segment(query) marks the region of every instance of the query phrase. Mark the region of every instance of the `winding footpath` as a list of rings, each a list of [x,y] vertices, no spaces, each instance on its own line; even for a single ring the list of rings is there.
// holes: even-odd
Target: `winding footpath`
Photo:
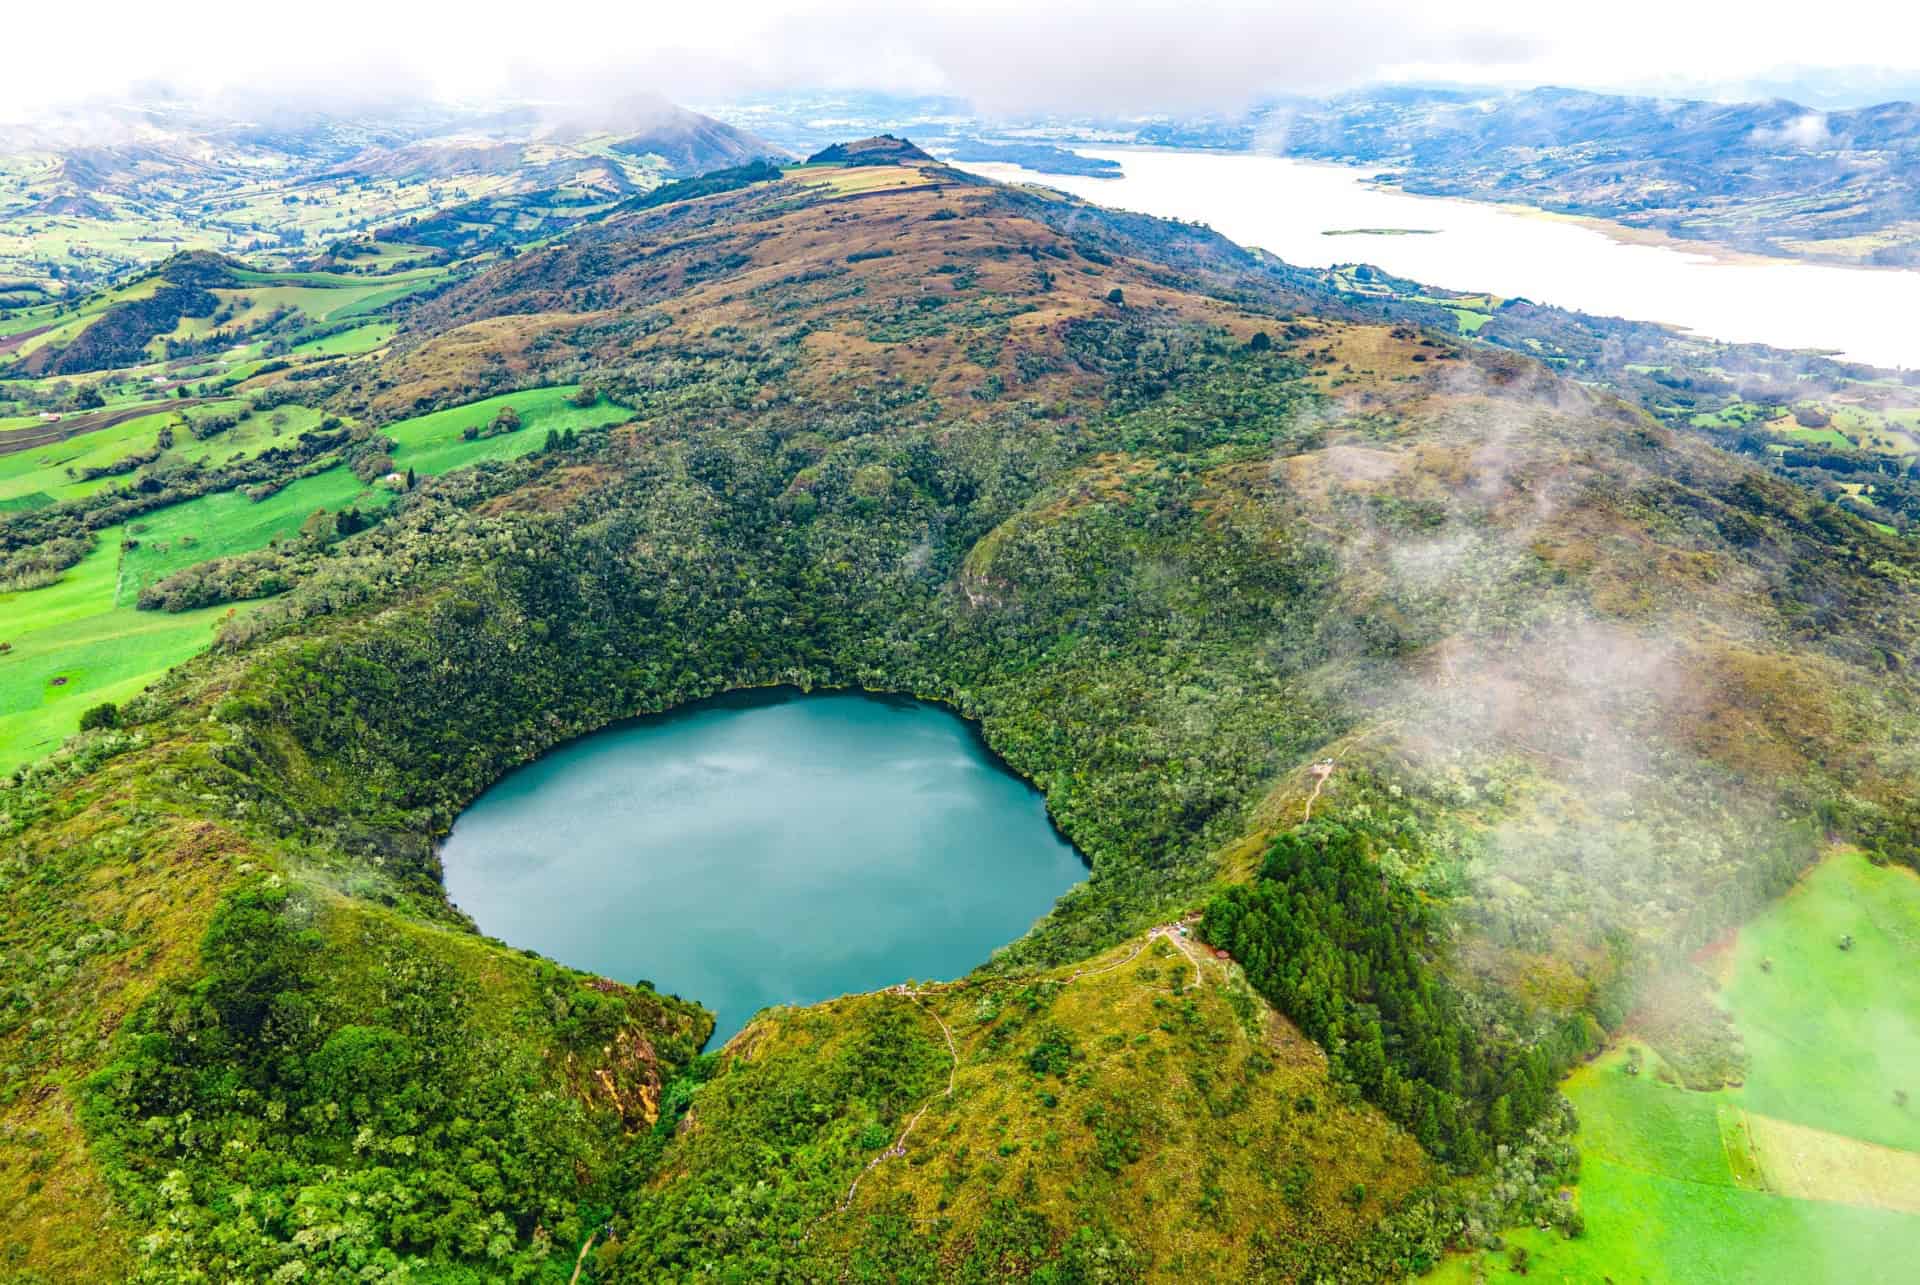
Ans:
[[[950,1058],[949,1080],[944,1092],[928,1099],[913,1115],[891,1146],[873,1157],[855,1178],[837,1210],[843,1212],[850,1208],[862,1180],[885,1160],[905,1156],[907,1139],[926,1112],[938,1101],[950,1099],[955,1092],[959,1062],[957,1048],[951,1029],[939,1014],[923,1003],[922,994],[949,988],[959,983],[931,983],[916,987],[903,983],[878,992],[907,997],[919,1005],[939,1024],[948,1046]],[[1187,948],[1183,922],[1153,926],[1135,949],[1122,959],[1098,968],[1076,970],[1061,981],[1063,987],[1083,978],[1111,972],[1130,964],[1157,939],[1164,937],[1195,967],[1197,981],[1205,978],[1204,965]]]
[[[951,1030],[938,1013],[924,1004],[922,997],[926,993],[944,990],[960,983],[929,983],[917,986],[902,983],[877,993],[901,995],[920,1005],[941,1026],[950,1054],[949,1080],[944,1092],[923,1103],[891,1145],[872,1159],[855,1178],[837,1209],[842,1213],[850,1208],[862,1180],[887,1159],[904,1157],[908,1137],[934,1102],[952,1098],[956,1087],[959,1061],[957,1047]],[[1205,960],[1195,955],[1188,947],[1184,923],[1177,921],[1153,927],[1135,949],[1122,959],[1098,968],[1076,970],[1061,981],[1063,987],[1081,979],[1117,970],[1131,963],[1159,937],[1168,940],[1195,969],[1196,983],[1206,979]],[[1303,822],[1311,820],[1312,808],[1338,764],[1335,759],[1324,759],[1312,765],[1313,789],[1305,804]]]
[[[1313,805],[1320,795],[1324,786],[1336,767],[1336,761],[1332,759],[1324,759],[1314,764],[1310,770],[1315,779],[1313,789],[1305,804],[1303,823],[1310,822]]]

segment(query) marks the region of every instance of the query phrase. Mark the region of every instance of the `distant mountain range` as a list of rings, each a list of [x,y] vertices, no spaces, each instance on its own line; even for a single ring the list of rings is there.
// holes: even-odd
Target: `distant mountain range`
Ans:
[[[0,307],[61,295],[70,286],[109,282],[185,248],[283,256],[288,267],[312,246],[445,211],[464,202],[551,194],[561,206],[621,199],[674,179],[789,154],[751,133],[652,96],[637,96],[587,109],[524,105],[482,112],[431,105],[382,105],[338,113],[275,109],[235,116],[228,105],[167,101],[68,109],[30,125],[0,129]]]
[[[1765,252],[1889,264],[1920,263],[1920,106],[1902,101],[1845,112],[1820,112],[1786,100],[1740,103],[1655,99],[1543,87],[1514,96],[1431,90],[1373,91],[1324,102],[1275,106],[1250,122],[1249,144],[1298,156],[1393,166],[1407,191],[1534,204]]]
[[[1259,151],[1380,167],[1408,191],[1531,204],[1767,254],[1858,264],[1903,265],[1920,260],[1920,108],[1908,101],[1830,112],[1788,101],[1724,102],[1610,94],[1549,87],[1520,92],[1481,88],[1377,87],[1327,99],[1281,99],[1247,112],[1125,118],[1062,116],[992,117],[954,99],[821,92],[764,98],[712,110],[801,152],[816,147],[822,131],[885,130],[910,134],[937,153],[967,160],[1010,160],[1044,173],[1090,174],[1093,160],[1067,150],[1075,143]]]

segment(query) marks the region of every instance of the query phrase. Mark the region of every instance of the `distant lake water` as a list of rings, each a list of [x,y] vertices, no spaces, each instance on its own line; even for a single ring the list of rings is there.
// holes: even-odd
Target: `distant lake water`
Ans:
[[[1676,324],[1710,338],[1788,348],[1834,350],[1850,358],[1890,367],[1920,367],[1920,271],[1837,267],[1619,240],[1589,223],[1513,206],[1413,195],[1367,182],[1377,170],[1246,154],[1075,147],[1082,154],[1120,160],[1125,176],[1115,180],[1041,174],[1004,164],[969,164],[961,167],[994,178],[1045,184],[1116,208],[1206,223],[1238,243],[1266,249],[1301,267],[1365,262],[1422,283],[1471,293],[1488,292],[1600,315]],[[1426,230],[1426,235],[1382,234],[1381,229]]]
[[[458,819],[442,850],[448,896],[489,935],[622,982],[645,979],[717,1012],[716,1047],[766,1005],[809,1003],[907,980],[959,977],[1024,932],[1088,869],[1051,824],[1040,795],[999,763],[969,724],[939,707],[904,699],[777,690],[728,696],[584,737],[503,778]]]

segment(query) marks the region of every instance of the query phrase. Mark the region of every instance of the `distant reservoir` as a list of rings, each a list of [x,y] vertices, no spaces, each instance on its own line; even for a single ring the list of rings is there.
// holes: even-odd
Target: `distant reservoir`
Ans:
[[[1616,225],[1545,214],[1522,206],[1416,195],[1369,181],[1377,170],[1253,154],[1075,146],[1081,155],[1118,160],[1124,169],[1120,179],[1037,174],[1009,164],[964,164],[959,167],[999,179],[1044,184],[1107,206],[1204,223],[1243,245],[1263,248],[1304,268],[1360,261],[1427,285],[1471,293],[1484,291],[1588,313],[1678,325],[1712,339],[1838,351],[1850,358],[1890,367],[1920,368],[1920,270],[1836,266],[1746,255],[1694,243],[1649,242]]]
[[[938,707],[910,700],[841,693],[808,695],[787,689],[724,697],[580,738],[502,779],[457,820],[442,852],[448,896],[488,934],[618,981],[645,979],[717,1011],[716,1046],[767,1004],[807,1003],[907,980],[958,977],[1022,934],[1088,871],[1081,857],[1051,826],[1041,796],[997,761],[969,723]]]

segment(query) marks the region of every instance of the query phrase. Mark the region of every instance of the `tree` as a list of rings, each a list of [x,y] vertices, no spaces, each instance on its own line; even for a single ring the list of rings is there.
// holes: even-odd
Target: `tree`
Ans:
[[[1117,305],[1124,305],[1124,294],[1122,289],[1118,287],[1111,289],[1106,297],[1108,302]]]
[[[80,731],[86,731],[103,728],[113,728],[119,726],[119,710],[113,702],[103,702],[84,711],[80,718],[79,725]]]
[[[98,409],[104,406],[105,400],[97,384],[89,384],[81,389],[77,395],[75,403],[76,407],[82,410]]]
[[[1512,1126],[1511,1108],[1509,1098],[1503,1095],[1495,1100],[1489,1109],[1488,1118],[1488,1130],[1496,1137],[1505,1137],[1510,1133]]]
[[[337,525],[333,514],[323,508],[318,508],[303,522],[300,532],[302,538],[310,543],[319,544],[337,533]]]
[[[405,490],[410,491],[416,487],[416,477],[415,470],[410,466],[405,475]]]
[[[493,427],[499,432],[513,432],[522,426],[521,416],[509,405],[501,407],[493,422]]]
[[[1272,340],[1269,334],[1263,330],[1255,333],[1248,341],[1249,351],[1261,353],[1270,351],[1272,347]]]
[[[177,398],[183,400],[188,398],[188,390],[184,384],[176,385],[175,392]]]

